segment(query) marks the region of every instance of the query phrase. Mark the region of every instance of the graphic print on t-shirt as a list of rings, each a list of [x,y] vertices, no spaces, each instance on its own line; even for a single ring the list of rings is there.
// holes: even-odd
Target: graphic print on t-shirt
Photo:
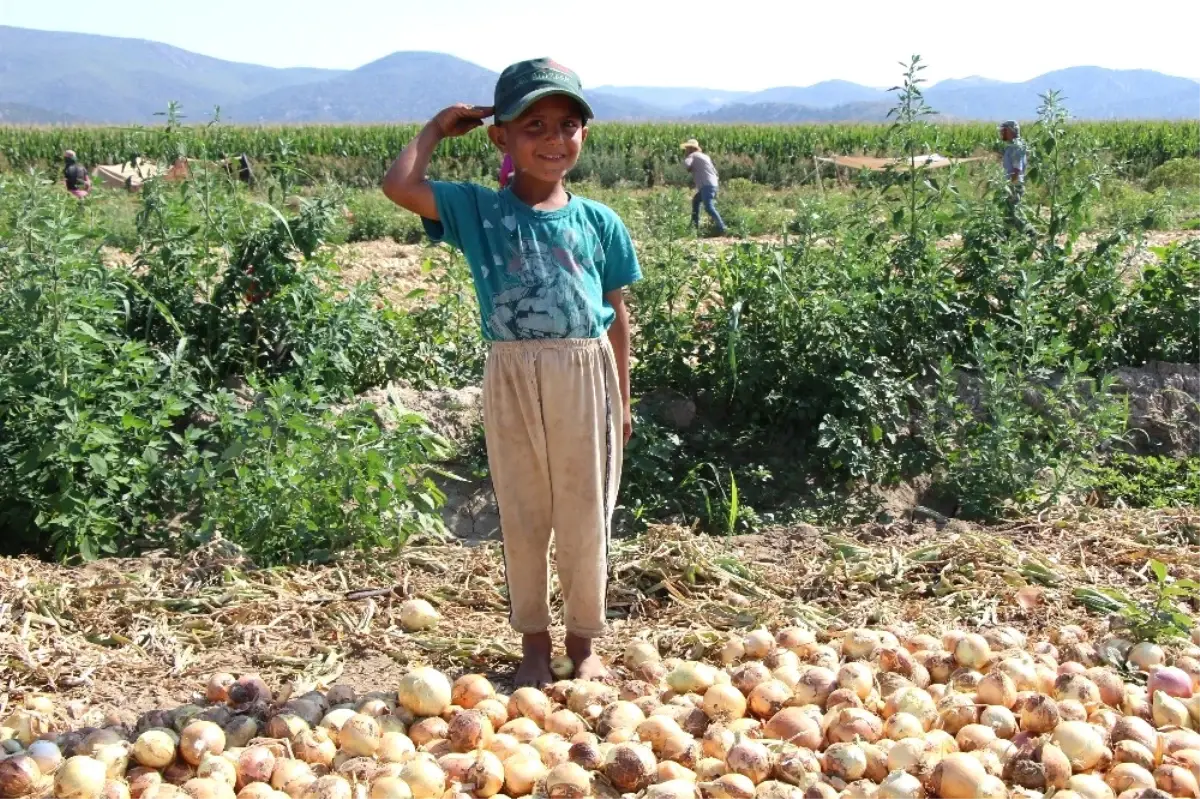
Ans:
[[[505,340],[540,338],[582,338],[594,335],[592,314],[582,279],[584,270],[592,268],[594,261],[580,241],[576,231],[568,228],[555,237],[556,241],[549,243],[515,233],[510,241],[505,266],[508,288],[493,295],[493,311],[488,322],[491,333],[498,339]],[[594,240],[593,253],[599,249],[599,237],[589,230]]]

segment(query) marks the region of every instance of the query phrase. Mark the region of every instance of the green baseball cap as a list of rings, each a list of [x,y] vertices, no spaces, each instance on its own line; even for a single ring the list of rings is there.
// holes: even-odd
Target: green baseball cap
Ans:
[[[584,97],[580,79],[574,71],[549,58],[539,58],[519,62],[504,69],[496,84],[494,95],[494,114],[497,122],[507,122],[517,118],[533,104],[544,97],[559,94],[569,97],[579,104],[583,113],[585,123],[595,115]]]

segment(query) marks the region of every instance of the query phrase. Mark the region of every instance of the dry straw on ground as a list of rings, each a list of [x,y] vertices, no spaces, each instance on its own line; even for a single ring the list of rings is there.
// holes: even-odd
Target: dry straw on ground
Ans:
[[[502,559],[496,545],[435,544],[411,546],[394,555],[351,556],[328,565],[258,570],[227,543],[218,542],[181,560],[159,555],[68,568],[24,558],[0,560],[0,710],[28,692],[52,692],[78,721],[116,710],[125,713],[182,703],[211,670],[262,672],[271,682],[328,683],[338,680],[364,687],[392,684],[411,663],[428,662],[453,672],[484,670],[504,685],[518,654],[518,638],[507,629]],[[964,524],[866,526],[834,535],[809,528],[725,540],[669,526],[614,544],[610,598],[613,632],[601,649],[610,657],[635,636],[655,640],[664,651],[696,658],[721,640],[722,631],[798,621],[820,628],[868,624],[898,624],[932,630],[1005,623],[1034,633],[1069,619],[1098,630],[1108,622],[1071,599],[1081,586],[1119,586],[1137,598],[1150,596],[1149,558],[1166,562],[1175,578],[1200,579],[1200,511],[1084,511],[978,529]],[[409,635],[398,623],[399,603],[408,595],[433,601],[445,618],[436,630]],[[1200,596],[1187,609],[1200,610]]]

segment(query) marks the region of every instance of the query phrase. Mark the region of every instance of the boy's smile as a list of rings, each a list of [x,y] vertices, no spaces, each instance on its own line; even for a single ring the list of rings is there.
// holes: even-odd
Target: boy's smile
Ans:
[[[489,134],[495,143],[511,157],[515,171],[515,180],[546,184],[556,184],[561,182],[577,162],[587,131],[581,111],[576,102],[567,96],[555,94],[543,98],[532,105],[518,119],[490,127]]]

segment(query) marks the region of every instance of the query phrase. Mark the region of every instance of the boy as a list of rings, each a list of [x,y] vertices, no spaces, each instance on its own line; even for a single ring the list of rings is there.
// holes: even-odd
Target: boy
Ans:
[[[642,277],[628,231],[612,209],[569,193],[562,183],[577,161],[593,115],[575,73],[550,59],[535,59],[508,66],[496,83],[493,107],[456,105],[439,112],[402,152],[384,178],[383,191],[392,201],[420,215],[429,237],[461,248],[470,266],[482,317],[483,334],[490,342],[483,387],[485,435],[491,474],[500,513],[511,624],[523,637],[523,658],[516,675],[517,686],[543,686],[552,681],[548,577],[549,541],[553,529],[564,602],[566,649],[580,679],[601,679],[608,674],[590,644],[605,629],[608,536],[621,470],[623,447],[631,432],[629,397],[629,320],[622,289]],[[438,142],[481,126],[494,111],[495,121],[487,130],[491,142],[511,157],[515,169],[511,184],[498,192],[475,184],[426,181],[425,173]]]
[[[711,158],[702,152],[698,141],[693,138],[682,143],[681,147],[685,152],[684,165],[692,174],[695,187],[697,191],[692,200],[692,226],[698,229],[701,203],[716,225],[720,235],[725,235],[726,228],[715,206],[719,181],[717,172]]]
[[[1026,145],[1020,137],[1019,123],[1013,119],[1002,123],[999,127],[1000,137],[1006,144],[1002,158],[1002,166],[1008,181],[1008,192],[1007,196],[1009,223],[1024,232],[1030,232],[1031,228],[1021,215],[1021,206],[1024,190],[1024,180],[1027,162]]]

